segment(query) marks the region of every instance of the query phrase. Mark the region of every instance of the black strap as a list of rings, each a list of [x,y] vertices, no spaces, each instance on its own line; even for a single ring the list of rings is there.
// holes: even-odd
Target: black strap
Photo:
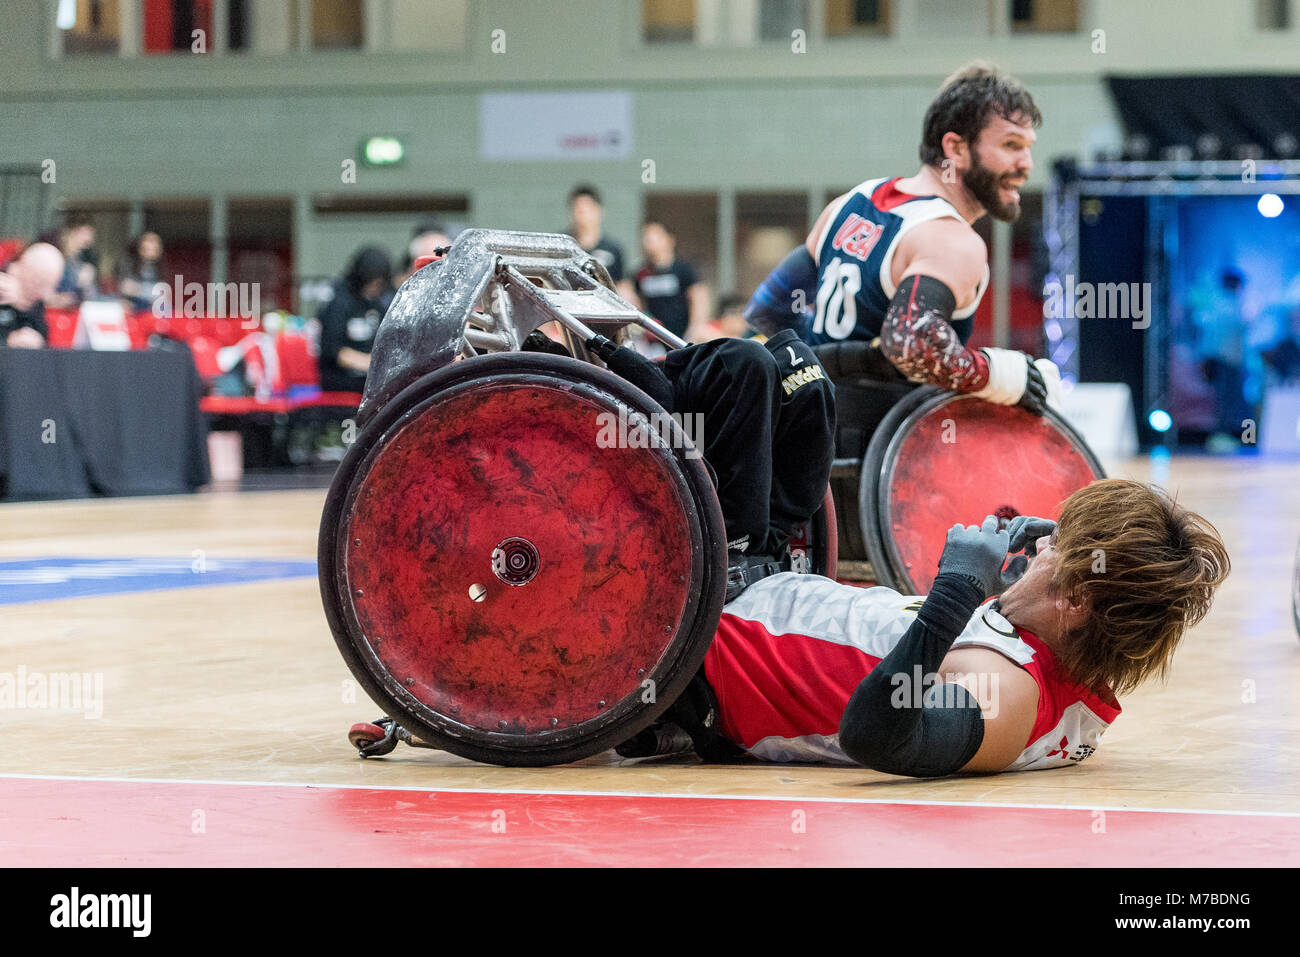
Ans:
[[[729,603],[742,594],[749,586],[762,579],[791,569],[788,553],[783,559],[772,556],[731,556],[728,568],[728,576],[725,603]]]

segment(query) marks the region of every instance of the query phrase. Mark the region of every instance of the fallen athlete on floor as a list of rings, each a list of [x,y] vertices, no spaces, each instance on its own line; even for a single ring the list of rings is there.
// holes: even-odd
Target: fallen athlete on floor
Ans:
[[[857,588],[817,576],[784,573],[759,580],[726,606],[701,675],[665,716],[687,732],[705,759],[854,763],[892,774],[929,777],[955,773],[1056,768],[1082,762],[1097,749],[1101,735],[1121,712],[1117,697],[1166,672],[1180,638],[1208,612],[1215,590],[1229,572],[1229,558],[1214,527],[1157,489],[1129,480],[1097,481],[1067,498],[1058,523],[1022,515],[1002,531],[992,515],[980,526],[953,525],[928,596],[905,596],[885,587]]]

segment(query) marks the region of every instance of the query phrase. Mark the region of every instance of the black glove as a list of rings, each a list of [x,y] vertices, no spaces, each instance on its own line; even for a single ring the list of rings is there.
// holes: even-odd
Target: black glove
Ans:
[[[1026,556],[1033,557],[1037,555],[1037,541],[1040,537],[1052,534],[1056,528],[1056,522],[1038,517],[1020,515],[1010,520],[1006,529],[1009,535],[1008,552],[1012,554],[1023,551]]]
[[[962,575],[980,588],[982,598],[1000,592],[1002,585],[1001,571],[1007,556],[1009,539],[1008,531],[998,531],[999,520],[994,516],[988,516],[980,527],[957,524],[948,532],[945,547],[939,562],[939,574],[952,573]]]
[[[606,364],[608,369],[645,392],[667,412],[674,412],[674,393],[672,384],[658,365],[626,346],[619,346],[603,335],[594,335],[585,345]]]
[[[532,352],[541,352],[569,357],[573,357],[567,348],[561,343],[551,339],[538,329],[528,335],[521,344],[521,351]]]
[[[1027,367],[1026,387],[1018,405],[1036,416],[1043,416],[1047,404],[1048,388],[1042,373],[1030,358],[1026,357]]]

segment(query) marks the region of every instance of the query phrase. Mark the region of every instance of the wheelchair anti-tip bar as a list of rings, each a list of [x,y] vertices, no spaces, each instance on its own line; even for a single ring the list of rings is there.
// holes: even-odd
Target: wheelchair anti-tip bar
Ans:
[[[639,311],[607,288],[584,274],[573,277],[590,282],[590,286],[582,290],[542,287],[532,281],[514,266],[502,263],[499,267],[502,281],[512,283],[529,302],[550,315],[558,322],[585,343],[598,333],[582,322],[582,318],[597,324],[637,325],[669,347],[674,349],[685,347],[687,342],[674,334],[655,319]]]
[[[376,335],[357,424],[363,425],[406,386],[460,358],[519,350],[524,339],[540,326],[553,320],[562,328],[573,356],[590,361],[594,359],[586,344],[599,333],[615,341],[623,327],[634,325],[672,349],[684,347],[686,342],[618,296],[606,268],[567,235],[468,228],[458,236],[441,260],[415,271],[399,289]]]

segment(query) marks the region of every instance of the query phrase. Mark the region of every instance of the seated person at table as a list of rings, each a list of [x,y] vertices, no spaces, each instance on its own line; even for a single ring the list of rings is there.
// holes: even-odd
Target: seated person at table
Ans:
[[[772,761],[855,763],[894,775],[925,776],[1067,767],[1089,758],[1120,709],[1117,697],[1166,672],[1182,635],[1205,616],[1230,567],[1226,550],[1213,526],[1154,487],[1111,478],[1095,482],[1066,499],[1059,522],[1017,516],[1004,531],[991,515],[979,526],[951,528],[929,596],[906,596],[884,587],[862,589],[815,576],[784,573],[759,580],[726,606],[700,676],[664,717],[689,733],[701,755],[719,761],[749,756]],[[1024,550],[1005,567],[1007,554]]]
[[[125,251],[119,264],[118,291],[127,312],[147,312],[162,308],[160,285],[164,288],[167,281],[166,270],[163,260],[163,245],[159,234],[149,231],[134,237]]]
[[[93,221],[79,217],[72,220],[63,228],[59,235],[60,248],[65,258],[64,272],[55,292],[48,300],[47,305],[54,309],[76,310],[83,301],[97,299],[99,295],[97,271],[98,257],[94,249],[96,234]]]
[[[42,348],[46,343],[48,329],[44,314],[44,302],[54,291],[63,273],[64,264],[62,254],[54,246],[44,243],[34,243],[0,272],[0,342],[11,348]]]
[[[336,284],[333,298],[324,306],[318,317],[321,327],[319,364],[322,390],[328,392],[363,392],[375,337],[392,295],[392,270],[388,253],[377,247],[364,247],[355,253],[344,276]]]

